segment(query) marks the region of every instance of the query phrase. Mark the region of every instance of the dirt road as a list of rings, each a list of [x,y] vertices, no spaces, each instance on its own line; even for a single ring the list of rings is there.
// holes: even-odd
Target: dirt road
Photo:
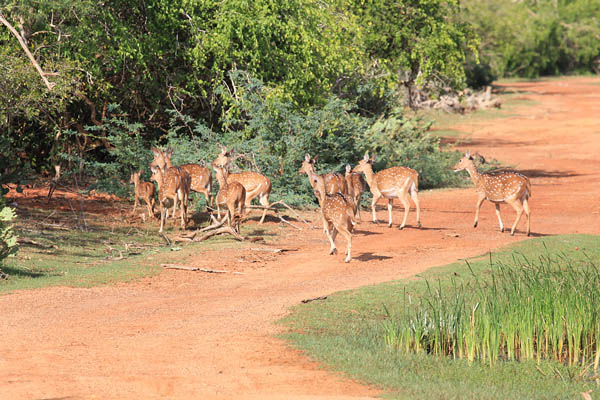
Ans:
[[[0,326],[0,399],[154,399],[354,399],[375,397],[379,391],[325,371],[273,336],[282,330],[274,323],[303,299],[413,275],[427,268],[483,253],[509,243],[525,240],[523,219],[515,236],[499,233],[493,205],[484,203],[478,229],[472,227],[476,195],[473,188],[420,192],[423,229],[414,229],[415,213],[409,216],[409,227],[402,231],[368,222],[366,212],[353,242],[354,260],[349,264],[343,263],[343,255],[327,256],[328,244],[320,229],[281,239],[279,246],[299,249],[270,258],[259,265],[237,263],[244,275],[214,275],[168,270],[158,276],[133,283],[87,289],[57,288],[18,292],[0,297],[2,320]],[[488,120],[455,128],[472,133],[469,145],[461,146],[514,165],[532,178],[532,236],[566,233],[600,233],[600,79],[572,78],[542,82],[510,84],[510,89],[520,91],[535,104],[512,111],[509,118]],[[240,259],[245,251],[237,250],[224,255],[214,252],[199,254],[186,261],[187,265],[225,265]],[[511,226],[515,212],[503,205],[505,225]],[[403,210],[395,208],[394,219],[399,223]],[[379,219],[385,219],[388,211],[380,210]],[[342,239],[339,250],[346,248]]]

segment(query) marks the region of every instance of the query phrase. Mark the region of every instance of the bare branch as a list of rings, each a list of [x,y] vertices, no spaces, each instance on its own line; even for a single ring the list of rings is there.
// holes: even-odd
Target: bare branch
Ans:
[[[0,22],[6,26],[17,39],[30,60],[34,66],[47,87],[50,92],[56,84],[48,81],[44,73],[39,65],[29,50],[23,38],[9,22],[4,18],[2,14],[0,14]]]

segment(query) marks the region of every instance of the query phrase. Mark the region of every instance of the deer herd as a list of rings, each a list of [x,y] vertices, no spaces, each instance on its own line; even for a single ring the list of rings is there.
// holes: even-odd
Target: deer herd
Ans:
[[[371,208],[373,223],[377,222],[375,207],[378,200],[383,198],[388,200],[388,226],[392,227],[392,209],[394,199],[399,199],[404,207],[404,217],[399,229],[406,227],[411,198],[416,208],[416,226],[421,227],[418,191],[418,172],[410,168],[399,166],[387,168],[375,173],[373,169],[374,156],[369,156],[368,151],[353,169],[348,163],[344,175],[334,172],[318,175],[315,168],[317,157],[313,158],[307,153],[298,172],[306,174],[320,205],[324,231],[330,242],[330,255],[337,252],[335,241],[338,232],[344,237],[347,243],[345,262],[351,261],[352,233],[355,225],[360,222],[360,199],[367,186],[372,194]],[[180,204],[181,228],[185,229],[187,225],[187,205],[190,191],[201,193],[206,197],[207,208],[213,206],[212,189],[212,174],[210,168],[197,164],[187,164],[175,166],[171,163],[172,150],[151,149],[155,159],[150,163],[151,179],[157,183],[160,214],[160,232],[162,232],[169,215],[168,208],[172,209],[171,217],[176,218],[177,204]],[[229,172],[232,161],[231,152],[222,146],[222,150],[212,164],[220,188],[214,200],[219,221],[223,207],[227,224],[239,234],[240,224],[252,200],[257,197],[264,210],[259,223],[264,223],[266,211],[270,206],[271,180],[258,172],[248,171],[233,173]],[[501,232],[505,230],[500,214],[500,204],[507,203],[515,209],[517,215],[510,232],[514,236],[515,229],[524,211],[527,217],[527,235],[530,236],[530,212],[528,200],[531,195],[531,187],[529,179],[521,173],[509,170],[501,170],[479,174],[474,162],[475,157],[485,161],[479,154],[467,151],[454,167],[455,172],[467,170],[478,192],[474,228],[478,225],[479,210],[486,199],[495,204]],[[154,219],[155,189],[153,183],[140,181],[141,170],[131,174],[130,183],[134,184],[134,214],[140,199],[146,203],[149,217]]]

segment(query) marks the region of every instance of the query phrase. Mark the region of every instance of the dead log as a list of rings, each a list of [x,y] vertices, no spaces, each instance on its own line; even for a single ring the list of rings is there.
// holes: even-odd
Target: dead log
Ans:
[[[209,269],[205,268],[188,266],[175,264],[161,264],[161,267],[168,269],[174,269],[192,271],[197,271],[209,273],[229,273],[238,274],[240,275],[244,273],[234,271],[220,270]]]

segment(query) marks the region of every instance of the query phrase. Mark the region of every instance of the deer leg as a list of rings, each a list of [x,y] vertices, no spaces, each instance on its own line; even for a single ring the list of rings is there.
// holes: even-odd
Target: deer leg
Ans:
[[[495,204],[496,214],[497,215],[500,227],[500,231],[503,232],[504,232],[503,222],[502,221],[500,211],[500,205],[501,204],[497,203]]]
[[[206,199],[206,203],[207,209],[209,206],[212,207],[212,199],[210,196],[210,192],[206,189],[203,191],[202,192],[203,194]]]
[[[410,196],[415,204],[416,208],[417,227],[421,228],[420,213],[420,205],[418,197],[418,193],[417,190],[411,189],[410,194]]]
[[[329,254],[332,255],[336,253],[337,251],[334,240],[335,238],[336,232],[334,227],[331,223],[327,221],[323,217],[324,230],[330,242],[330,250]]]
[[[264,194],[262,195],[261,195],[259,200],[261,205],[262,205],[265,207],[270,207],[270,203],[269,200],[268,195]],[[263,212],[263,214],[259,223],[260,224],[262,224],[264,221],[266,214],[267,210],[265,209]]]
[[[380,196],[374,194],[373,196],[371,208],[372,208],[372,215],[373,223],[377,223],[376,210],[376,204]]]
[[[149,198],[147,198],[145,199],[147,207],[149,214],[149,218],[151,219],[154,217],[153,212],[153,199]],[[152,207],[151,205],[152,203]]]
[[[474,224],[475,229],[478,225],[478,221],[480,209],[482,204],[485,199],[485,195],[480,195],[477,201],[476,208],[476,213],[474,223]]]
[[[134,206],[132,213],[132,215],[135,215],[135,212],[138,205],[138,199],[137,195],[135,195]]]
[[[511,235],[514,235],[515,229],[522,215],[523,211],[523,207],[520,202],[520,201],[515,199],[515,200],[506,201],[515,209],[516,213],[517,211],[517,216],[515,221],[511,229]]]
[[[344,226],[340,226],[341,227],[338,227],[339,232],[343,235],[347,242],[346,257],[344,261],[345,262],[347,263],[351,261],[351,259],[352,235],[349,230],[345,227]]]
[[[360,223],[361,218],[360,216],[360,212],[361,208],[360,203],[361,199],[360,196],[356,196],[354,200],[355,200],[356,212],[356,218],[358,223]]]
[[[393,199],[389,198],[391,199],[388,199],[388,227],[390,227],[391,229],[392,223],[392,215],[393,203]]]
[[[405,227],[410,208],[409,194],[407,192],[401,197],[401,201],[403,205],[404,209],[404,214],[403,221],[399,229],[403,229]]]
[[[530,209],[528,203],[528,199],[525,197],[523,201],[523,207],[527,217],[527,236],[530,236]]]
[[[161,201],[160,206],[160,210],[161,216],[159,233],[162,233],[163,231],[164,224],[165,220],[166,209],[163,203]]]
[[[176,211],[177,205],[178,195],[176,192],[173,200],[172,215],[173,220],[174,219],[176,219]]]

